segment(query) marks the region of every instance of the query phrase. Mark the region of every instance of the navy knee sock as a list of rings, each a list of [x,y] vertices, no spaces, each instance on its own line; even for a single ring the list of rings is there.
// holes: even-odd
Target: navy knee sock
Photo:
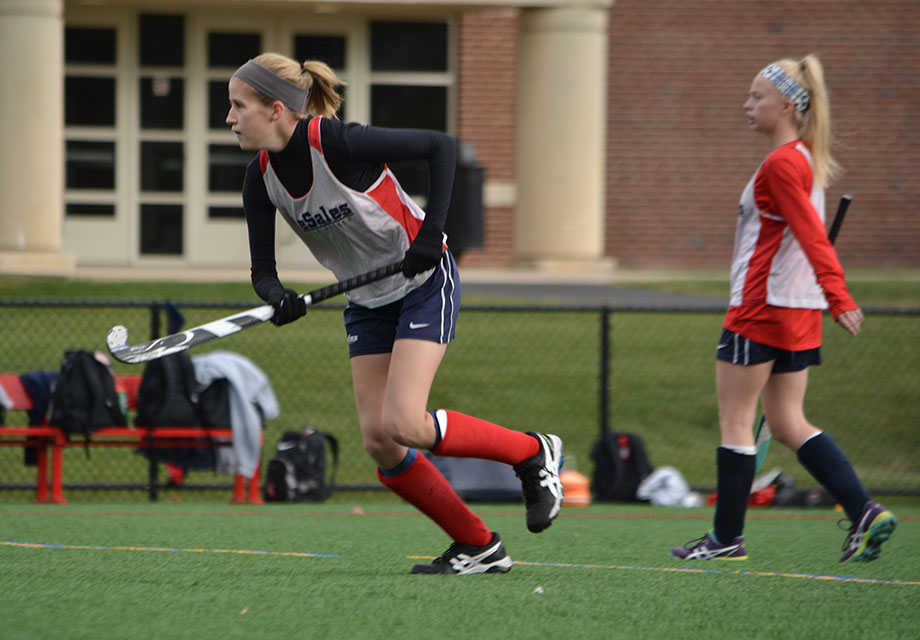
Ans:
[[[823,432],[806,441],[797,451],[798,460],[813,476],[841,505],[851,521],[856,522],[861,515],[865,504],[870,498],[847,458],[833,439]]]
[[[724,545],[731,544],[736,537],[741,536],[752,483],[755,472],[755,455],[742,454],[720,446],[717,450],[717,503],[714,521],[714,533],[719,542]]]

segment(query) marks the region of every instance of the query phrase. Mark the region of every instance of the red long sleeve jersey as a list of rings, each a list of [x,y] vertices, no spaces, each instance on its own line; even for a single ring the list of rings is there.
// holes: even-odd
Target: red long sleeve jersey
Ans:
[[[742,193],[740,202],[731,275],[731,293],[730,304],[723,327],[755,341],[781,349],[796,351],[815,348],[821,345],[821,310],[829,307],[833,317],[857,307],[846,288],[843,270],[827,237],[824,222],[824,189],[814,186],[810,152],[803,141],[793,141],[774,150],[757,170]]]

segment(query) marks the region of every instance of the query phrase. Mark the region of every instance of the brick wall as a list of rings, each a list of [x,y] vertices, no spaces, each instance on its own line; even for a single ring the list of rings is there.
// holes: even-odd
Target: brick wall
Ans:
[[[518,21],[516,10],[494,10],[465,13],[460,19],[458,93],[458,137],[471,143],[475,148],[479,162],[484,167],[486,180],[508,182],[514,181],[515,100],[516,90]],[[480,250],[468,250],[461,258],[462,265],[508,265],[513,259],[513,233],[514,211],[512,207],[490,207],[484,213],[484,234],[485,246]]]
[[[837,247],[844,266],[920,266],[920,216],[917,211],[920,154],[920,3],[915,0],[835,1],[776,0],[770,3],[748,0],[713,0],[686,2],[659,0],[616,0],[610,12],[606,251],[624,266],[725,267],[730,259],[737,202],[742,189],[770,148],[764,136],[748,131],[742,109],[751,80],[762,67],[775,59],[816,53],[824,64],[837,142],[833,152],[847,172],[828,191],[828,216],[842,193],[851,193],[854,199]]]
[[[920,219],[915,202],[920,191],[920,3],[915,0],[779,0],[769,3],[750,0],[616,0],[610,11],[606,253],[626,267],[726,267],[730,259],[737,203],[741,190],[769,150],[766,137],[748,131],[742,108],[751,80],[762,67],[775,59],[816,53],[824,63],[836,140],[833,152],[846,171],[828,190],[829,217],[843,192],[855,197],[837,248],[844,266],[920,266]],[[458,135],[474,144],[488,180],[513,181],[518,24],[516,10],[491,10],[465,13],[460,20],[458,108]],[[464,254],[463,265],[505,265],[513,262],[513,207],[493,207],[485,212],[485,249]]]

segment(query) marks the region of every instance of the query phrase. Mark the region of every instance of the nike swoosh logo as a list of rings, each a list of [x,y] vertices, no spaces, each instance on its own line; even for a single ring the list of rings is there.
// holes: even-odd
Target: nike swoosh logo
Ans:
[[[423,328],[427,327],[431,324],[429,323],[418,323],[410,322],[409,324],[409,328],[410,330],[414,330]]]
[[[291,443],[293,442],[285,443],[277,443],[276,448],[279,452],[280,451],[288,450],[296,447],[298,443]]]
[[[726,348],[730,346],[729,344],[719,344],[717,348],[717,350],[720,350]]]

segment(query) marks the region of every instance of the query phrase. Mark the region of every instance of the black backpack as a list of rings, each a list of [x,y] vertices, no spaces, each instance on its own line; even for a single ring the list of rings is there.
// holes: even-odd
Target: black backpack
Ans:
[[[639,484],[652,472],[653,468],[647,456],[642,438],[636,434],[611,432],[606,434],[594,444],[590,454],[595,464],[595,471],[591,488],[594,497],[596,501],[630,502],[638,501],[636,495]]]
[[[268,502],[320,502],[329,497],[335,485],[335,476],[338,464],[338,441],[331,434],[309,427],[301,431],[286,431],[276,446],[276,455],[268,463],[265,483],[263,489],[264,499]],[[332,455],[331,472],[327,481],[328,463],[326,449],[327,443]]]
[[[84,435],[87,440],[92,432],[102,427],[113,426],[125,426],[127,421],[121,409],[112,374],[107,363],[99,358],[93,353],[81,350],[66,351],[62,360],[61,371],[52,391],[49,409],[49,424],[60,428],[69,434],[75,433]]]
[[[230,381],[225,378],[216,378],[206,387],[199,392],[199,411],[201,418],[201,426],[208,428],[232,428],[230,405]]]
[[[198,387],[192,362],[187,353],[180,352],[152,360],[146,365],[138,391],[137,402],[137,414],[134,421],[135,425],[143,427],[172,426],[182,427],[201,426],[202,420]]]

